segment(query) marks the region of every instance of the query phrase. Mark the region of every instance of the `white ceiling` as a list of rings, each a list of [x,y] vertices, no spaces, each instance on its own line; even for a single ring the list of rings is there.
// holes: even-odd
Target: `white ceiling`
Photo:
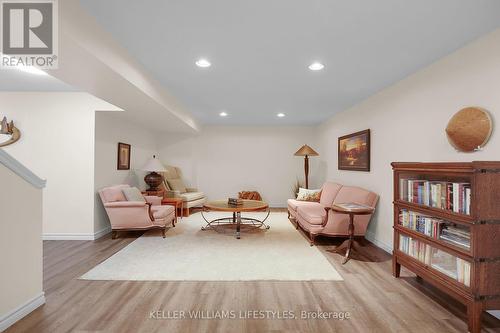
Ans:
[[[92,14],[103,27],[197,118],[203,123],[236,124],[316,124],[341,111],[457,49],[472,40],[500,26],[500,0],[313,0],[308,1],[288,0],[219,0],[209,1],[175,0],[165,1],[81,0],[82,6]],[[311,72],[306,68],[314,59],[323,62],[327,68],[320,72]],[[200,57],[205,57],[212,62],[212,68],[200,69],[193,64]],[[220,118],[217,114],[223,110],[230,114],[227,118]],[[285,112],[287,117],[279,119],[274,115],[279,112]]]

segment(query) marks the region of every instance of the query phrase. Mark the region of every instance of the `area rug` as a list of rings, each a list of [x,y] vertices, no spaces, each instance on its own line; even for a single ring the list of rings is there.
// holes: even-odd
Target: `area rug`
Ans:
[[[260,229],[243,232],[240,239],[235,239],[233,231],[217,232],[213,230],[200,230],[205,223],[199,212],[179,221],[175,228],[168,229],[166,239],[161,237],[159,231],[151,230],[82,276],[81,279],[92,280],[139,280],[162,281],[245,281],[268,280],[297,281],[325,280],[342,281],[342,277],[316,247],[311,247],[308,242],[287,219],[287,213],[271,213],[266,223],[270,226],[270,230]],[[248,217],[262,218],[264,213],[244,214]],[[221,213],[208,213],[209,219],[222,217]]]

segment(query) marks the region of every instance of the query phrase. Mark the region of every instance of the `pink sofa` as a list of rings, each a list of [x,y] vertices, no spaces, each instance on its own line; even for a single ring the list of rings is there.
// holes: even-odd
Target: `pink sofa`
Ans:
[[[99,191],[99,194],[109,218],[112,228],[112,238],[114,239],[118,231],[131,230],[147,230],[157,228],[162,230],[163,239],[166,235],[166,227],[175,226],[175,207],[167,205],[161,205],[162,197],[150,196],[144,196],[146,201],[127,201],[121,189],[129,187],[129,185],[117,185],[110,187],[104,188]]]
[[[348,237],[349,215],[336,213],[329,209],[333,203],[345,203],[352,202],[367,205],[371,207],[375,207],[378,200],[378,195],[362,188],[350,186],[345,186],[332,182],[326,182],[322,187],[321,197],[319,202],[300,201],[293,199],[288,199],[288,211],[289,219],[295,222],[297,230],[300,226],[309,233],[311,246],[314,245],[314,240],[316,236],[321,235],[336,237]],[[364,236],[372,215],[362,215],[360,216],[355,216],[354,222],[355,230],[355,236]]]

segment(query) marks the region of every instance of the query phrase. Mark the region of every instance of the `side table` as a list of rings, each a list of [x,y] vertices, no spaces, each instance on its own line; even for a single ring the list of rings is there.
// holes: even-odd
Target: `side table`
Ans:
[[[184,202],[182,198],[163,198],[162,201],[162,205],[171,205],[175,207],[175,218],[176,222],[177,222],[179,215],[179,208],[180,210],[180,216],[182,220],[184,207]]]
[[[342,264],[345,264],[349,259],[351,249],[356,242],[354,239],[354,215],[368,215],[374,213],[374,208],[372,207],[355,203],[340,203],[338,204],[332,204],[331,210],[337,213],[349,215],[349,226],[348,228],[349,238],[336,248],[334,252],[339,252],[340,248],[346,247],[346,251],[344,259]]]

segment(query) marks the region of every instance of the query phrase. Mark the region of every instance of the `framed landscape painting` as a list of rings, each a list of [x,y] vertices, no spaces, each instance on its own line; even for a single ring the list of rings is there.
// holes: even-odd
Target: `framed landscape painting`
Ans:
[[[338,138],[338,169],[341,170],[366,171],[370,171],[370,129],[343,136]]]
[[[131,145],[123,143],[118,143],[117,169],[120,170],[129,170],[130,168]]]

